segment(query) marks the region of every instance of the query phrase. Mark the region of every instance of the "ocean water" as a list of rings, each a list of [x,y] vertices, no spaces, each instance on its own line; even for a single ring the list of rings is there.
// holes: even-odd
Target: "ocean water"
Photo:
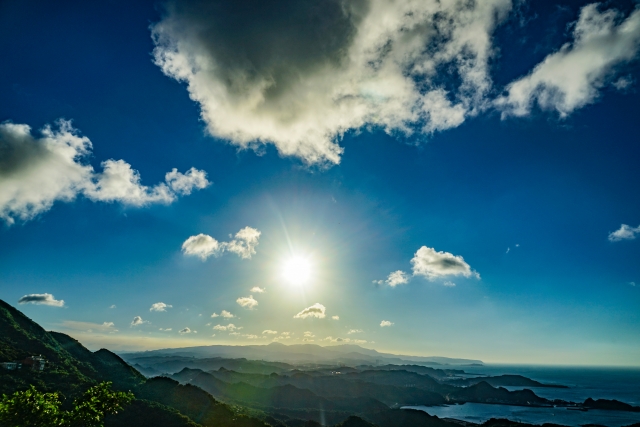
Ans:
[[[531,388],[537,395],[549,399],[561,399],[567,401],[582,402],[589,397],[595,398],[614,399],[640,407],[640,368],[563,367],[509,365],[487,365],[483,366],[462,368],[471,376],[513,374],[522,375],[542,383],[566,385],[568,389],[556,388]],[[586,412],[571,410],[564,408],[538,408],[498,405],[468,403],[463,405],[454,405],[430,407],[412,407],[440,417],[451,418],[480,423],[492,418],[502,418],[535,424],[550,422],[571,426],[580,426],[586,424],[597,424],[613,427],[620,427],[640,422],[640,413],[616,411],[590,410]],[[525,387],[505,387],[510,390],[517,390]]]

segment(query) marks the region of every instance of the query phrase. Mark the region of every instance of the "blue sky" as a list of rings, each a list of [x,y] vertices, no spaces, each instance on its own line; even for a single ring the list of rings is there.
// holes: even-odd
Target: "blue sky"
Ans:
[[[314,343],[324,345],[351,342],[379,350],[407,354],[477,358],[490,362],[613,365],[637,365],[640,358],[640,214],[638,157],[640,10],[635,2],[560,2],[540,4],[502,0],[474,4],[371,0],[358,2],[284,2],[272,7],[258,2],[104,3],[4,1],[0,6],[0,202],[0,296],[49,329],[67,332],[89,347],[126,350],[214,344]],[[293,273],[287,269],[291,259],[303,261]]]

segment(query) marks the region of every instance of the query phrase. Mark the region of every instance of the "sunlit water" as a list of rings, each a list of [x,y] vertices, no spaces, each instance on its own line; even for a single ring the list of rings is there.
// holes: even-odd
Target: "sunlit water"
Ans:
[[[587,397],[619,400],[640,407],[640,369],[625,368],[544,367],[538,366],[493,365],[480,367],[464,367],[465,372],[487,375],[519,374],[543,383],[568,385],[569,389],[551,388],[531,388],[537,395],[549,399],[559,399],[576,402],[583,402]],[[614,427],[624,426],[640,422],[640,413],[617,411],[590,410],[586,412],[570,410],[563,408],[538,408],[468,403],[463,405],[457,405],[433,407],[411,407],[423,410],[432,415],[480,423],[492,418],[502,418],[535,424],[550,422],[571,426],[578,426],[591,423]],[[510,390],[522,389],[524,387],[505,387]]]

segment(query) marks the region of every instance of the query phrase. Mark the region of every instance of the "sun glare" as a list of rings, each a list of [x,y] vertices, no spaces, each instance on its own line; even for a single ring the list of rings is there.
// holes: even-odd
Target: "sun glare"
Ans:
[[[285,280],[291,284],[303,284],[309,280],[311,273],[311,266],[308,259],[298,256],[293,256],[284,263],[282,272]]]

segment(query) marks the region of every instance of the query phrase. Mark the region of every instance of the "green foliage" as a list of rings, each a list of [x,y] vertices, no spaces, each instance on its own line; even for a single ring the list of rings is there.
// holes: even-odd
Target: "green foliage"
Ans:
[[[28,390],[16,392],[10,396],[4,395],[0,401],[0,426],[5,427],[102,427],[104,417],[108,414],[114,414],[121,410],[135,398],[131,392],[123,392],[111,391],[111,382],[104,382],[90,388],[79,398],[75,400],[71,410],[61,410],[62,403],[58,393],[44,393],[39,391],[32,385]]]

